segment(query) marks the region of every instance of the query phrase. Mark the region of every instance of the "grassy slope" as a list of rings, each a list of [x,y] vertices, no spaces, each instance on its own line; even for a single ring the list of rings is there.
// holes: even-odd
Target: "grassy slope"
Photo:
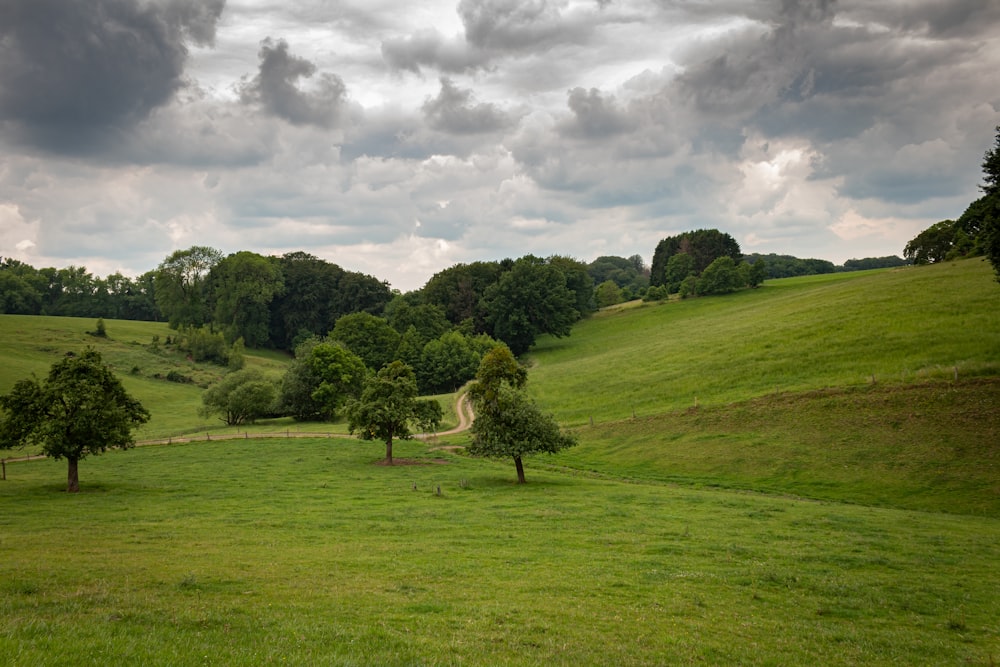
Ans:
[[[0,392],[6,393],[17,380],[34,374],[38,377],[45,377],[51,365],[69,351],[79,352],[89,346],[94,347],[121,378],[127,390],[135,396],[151,411],[152,419],[136,435],[140,438],[151,438],[217,429],[217,420],[198,418],[202,389],[221,378],[227,369],[210,364],[196,364],[179,355],[151,345],[154,334],[163,342],[175,333],[164,323],[106,320],[107,339],[97,338],[86,333],[95,329],[95,320],[87,318],[48,317],[0,315]],[[289,362],[283,355],[265,351],[247,351],[247,365],[278,375]],[[192,379],[192,384],[172,382],[154,376],[164,377],[173,370]]]
[[[208,442],[131,450],[88,459],[81,466],[82,494],[64,495],[65,463],[46,461],[8,465],[8,481],[0,483],[0,653],[19,665],[84,664],[632,664],[995,664],[1000,648],[996,611],[1000,566],[1000,518],[869,507],[865,503],[995,514],[995,452],[968,449],[977,439],[996,444],[996,346],[995,285],[976,262],[911,271],[778,282],[756,292],[602,315],[578,326],[570,340],[542,342],[530,383],[548,408],[576,424],[582,445],[555,458],[528,462],[528,486],[514,486],[512,467],[429,450],[422,443],[398,443],[397,455],[446,463],[390,468],[371,465],[383,452],[380,443],[315,439]],[[0,358],[26,357],[18,372],[43,374],[64,346],[58,333],[0,317]],[[154,413],[183,405],[185,386],[156,381],[164,396]],[[880,307],[851,306],[850,292],[886,294]],[[924,316],[879,324],[901,302]],[[783,493],[850,499],[858,504],[803,501]],[[753,345],[725,332],[731,327],[760,334]],[[854,341],[853,357],[818,343]],[[85,346],[92,323],[80,320],[74,340]],[[109,323],[111,338],[125,338],[127,323]],[[782,357],[787,350],[811,361],[806,369]],[[768,490],[773,496],[720,489],[717,485]],[[176,428],[191,429],[191,415],[177,415]],[[711,342],[740,349],[709,355]],[[601,470],[605,475],[577,474],[562,466]],[[132,378],[136,392],[151,391],[144,378]],[[975,379],[952,382],[953,366]],[[683,354],[671,342],[680,333],[687,342]],[[700,377],[724,371],[726,383]],[[666,379],[675,390],[649,391]],[[138,344],[152,335],[138,324]],[[113,363],[131,369],[133,356]],[[936,431],[951,440],[927,440]]]
[[[445,459],[446,463],[390,468],[371,464],[382,455],[379,443],[303,439],[217,442],[145,448],[86,460],[81,468],[82,494],[60,493],[65,465],[49,461],[15,464],[0,490],[0,655],[17,666],[99,664],[649,665],[654,664],[771,665],[988,664],[1000,654],[1000,632],[995,615],[1000,557],[1000,520],[863,507],[650,483],[626,483],[528,468],[529,485],[513,485],[513,466],[423,450],[420,443],[399,443],[400,456]]]
[[[987,264],[977,260],[945,265],[865,274],[843,274],[770,282],[763,289],[729,296],[606,312],[577,326],[568,340],[545,339],[538,347],[529,385],[546,408],[576,428],[582,444],[556,457],[557,464],[613,475],[720,485],[881,505],[1000,515],[1000,407],[1000,312],[994,306],[1000,293]]]

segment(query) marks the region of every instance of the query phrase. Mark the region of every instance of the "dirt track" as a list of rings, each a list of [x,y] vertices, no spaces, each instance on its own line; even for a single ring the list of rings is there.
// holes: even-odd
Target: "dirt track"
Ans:
[[[354,438],[354,435],[325,432],[293,432],[289,430],[284,432],[276,432],[221,434],[197,436],[174,437],[139,441],[135,443],[136,447],[145,446],[178,444],[202,441],[244,439],[325,437],[326,438]],[[453,435],[468,430],[474,417],[467,393],[462,393],[456,402],[456,411],[459,421],[457,427],[438,433],[426,434],[415,434],[416,439],[426,440],[440,436]],[[45,455],[39,455],[9,458],[4,459],[5,463],[21,462],[45,459]]]

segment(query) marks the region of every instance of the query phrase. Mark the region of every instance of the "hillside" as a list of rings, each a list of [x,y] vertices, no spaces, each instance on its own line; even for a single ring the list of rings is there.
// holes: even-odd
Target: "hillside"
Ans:
[[[772,281],[759,290],[721,297],[605,311],[577,326],[569,339],[543,339],[534,353],[530,387],[541,404],[578,433],[580,446],[552,458],[558,465],[610,475],[747,489],[889,506],[1000,516],[1000,316],[994,307],[1000,292],[987,263],[975,260],[944,265]]]
[[[108,335],[105,340],[87,333],[95,329],[95,319],[21,315],[0,315],[0,393],[6,393],[17,380],[34,375],[44,378],[53,363],[68,352],[78,352],[89,346],[94,347],[122,380],[127,389],[151,411],[151,420],[136,433],[139,438],[163,437],[217,428],[219,421],[198,417],[202,389],[219,380],[226,371],[224,367],[206,363],[199,364],[166,349],[162,342],[176,333],[163,323],[105,319]],[[264,351],[247,350],[246,365],[279,375],[289,361],[283,354]],[[161,344],[153,344],[155,336]],[[167,380],[168,376],[182,381]]]

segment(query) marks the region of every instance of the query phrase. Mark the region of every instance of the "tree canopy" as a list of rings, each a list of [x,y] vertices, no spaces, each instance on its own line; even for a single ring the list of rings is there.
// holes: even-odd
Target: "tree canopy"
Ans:
[[[252,422],[269,414],[275,401],[277,390],[274,382],[267,378],[261,371],[254,369],[244,369],[229,373],[218,383],[208,388],[202,395],[203,406],[202,414],[206,416],[216,414],[228,425],[233,426]]]
[[[40,446],[42,452],[56,460],[64,458],[68,461],[67,492],[79,492],[78,462],[90,454],[96,455],[113,448],[125,449],[135,444],[131,431],[149,420],[149,412],[135,399],[128,394],[119,380],[105,364],[97,351],[89,349],[79,355],[69,355],[54,364],[44,380],[24,379],[17,382],[10,393],[0,397],[0,407],[4,412],[0,424],[0,447]]]
[[[732,236],[715,229],[700,229],[665,238],[658,243],[654,252],[650,273],[650,286],[668,285],[667,264],[674,255],[681,253],[690,255],[693,261],[691,271],[699,275],[717,258],[727,256],[738,262],[743,258],[739,245]]]
[[[513,459],[519,483],[525,482],[522,457],[541,452],[553,453],[576,444],[575,437],[562,432],[552,416],[544,414],[522,391],[528,376],[507,348],[499,347],[485,355],[470,393],[476,415],[472,428],[473,440],[467,451],[474,456]]]
[[[412,368],[400,361],[392,361],[367,380],[359,398],[349,401],[346,408],[351,433],[357,433],[359,438],[367,440],[377,439],[384,441],[386,446],[385,464],[393,465],[393,439],[412,439],[411,424],[416,424],[435,429],[441,418],[441,407],[436,401],[421,401],[417,399],[418,393],[416,380]]]

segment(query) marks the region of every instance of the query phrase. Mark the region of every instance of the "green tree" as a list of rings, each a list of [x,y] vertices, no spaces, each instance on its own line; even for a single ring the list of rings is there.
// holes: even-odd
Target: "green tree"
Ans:
[[[0,405],[5,413],[0,423],[0,447],[40,446],[42,452],[57,460],[65,458],[68,464],[67,492],[79,492],[78,462],[91,454],[97,455],[111,448],[126,449],[134,444],[132,430],[149,420],[149,413],[139,402],[128,394],[119,380],[103,362],[99,352],[89,349],[78,356],[70,355],[52,365],[46,380],[26,379],[17,382],[10,393],[0,397]]]
[[[319,416],[325,419],[333,419],[346,401],[360,394],[367,371],[364,362],[355,354],[339,343],[328,341],[313,345],[303,360],[303,364],[308,368],[310,376],[317,381],[310,397],[319,408]]]
[[[764,259],[759,258],[749,265],[746,276],[746,284],[752,288],[758,288],[767,277],[767,264]]]
[[[904,249],[904,257],[913,261],[914,264],[929,264],[944,261],[954,245],[956,233],[955,220],[943,220],[925,229],[907,243]]]
[[[999,282],[1000,280],[1000,124],[996,128],[995,140],[993,147],[985,152],[982,166],[984,183],[980,186],[985,195],[986,202],[983,206],[982,218],[979,244],[994,268]]]
[[[471,394],[473,400],[476,417],[472,427],[473,440],[467,451],[472,456],[495,458],[513,458],[519,484],[526,483],[522,457],[541,452],[554,453],[577,444],[573,435],[562,432],[553,417],[545,414],[519,389],[503,378],[499,378],[492,369],[483,374]]]
[[[397,350],[401,336],[385,319],[366,312],[359,312],[341,316],[328,336],[332,339],[340,341],[349,349],[361,358],[369,369],[378,369],[396,359]]]
[[[741,277],[739,269],[733,259],[728,256],[722,256],[713,261],[701,274],[698,285],[698,294],[705,295],[730,293],[742,287],[744,283]]]
[[[617,304],[622,302],[622,292],[620,287],[612,280],[606,280],[596,287],[595,296],[598,307],[602,308]]]
[[[489,286],[494,284],[506,269],[499,262],[476,262],[469,264],[456,264],[432,276],[420,291],[427,303],[442,307],[448,320],[456,326],[466,320],[472,320],[478,326],[483,323],[479,307],[482,298]]]
[[[466,382],[474,377],[480,360],[479,356],[470,344],[468,338],[457,332],[449,332],[427,343],[422,350],[419,366],[415,369],[421,390],[430,393],[455,391]]]
[[[230,255],[220,261],[211,269],[207,282],[207,289],[214,307],[214,323],[223,329],[229,341],[242,337],[247,345],[253,348],[263,346],[269,342],[270,304],[273,298],[283,290],[283,281],[278,261],[252,252],[242,251]]]
[[[162,262],[156,270],[154,283],[156,304],[167,319],[171,328],[179,329],[185,326],[201,326],[209,321],[210,313],[205,294],[205,282],[211,270],[222,258],[221,252],[212,248],[203,246],[193,246],[189,249],[175,251]]]
[[[693,256],[685,252],[679,252],[671,256],[666,265],[665,284],[669,293],[678,293],[680,285],[689,275],[695,274],[695,262]]]
[[[532,256],[527,256],[516,261],[510,271],[504,272],[497,283],[486,289],[481,306],[486,320],[488,332],[496,339],[505,342],[514,354],[520,355],[530,349],[539,334],[549,334],[557,337],[568,336],[573,323],[579,319],[580,313],[576,309],[576,295],[567,288],[564,274],[559,269]]]
[[[655,249],[650,273],[650,285],[667,285],[667,265],[671,257],[679,253],[689,254],[694,260],[694,272],[699,275],[717,258],[727,256],[736,262],[741,260],[742,254],[739,245],[733,237],[716,229],[701,229],[687,232],[661,240]]]
[[[417,400],[418,392],[416,379],[412,368],[400,361],[392,361],[367,380],[359,398],[349,401],[346,409],[351,433],[357,433],[359,438],[366,440],[378,439],[384,441],[386,446],[385,464],[393,465],[393,439],[411,439],[413,435],[410,429],[412,423],[425,422],[433,409],[421,406],[425,401]]]
[[[269,379],[258,369],[244,369],[227,374],[219,383],[207,389],[202,396],[203,406],[200,412],[203,416],[218,415],[226,424],[231,426],[254,422],[258,419],[269,414],[275,401],[277,391],[274,382]]]

